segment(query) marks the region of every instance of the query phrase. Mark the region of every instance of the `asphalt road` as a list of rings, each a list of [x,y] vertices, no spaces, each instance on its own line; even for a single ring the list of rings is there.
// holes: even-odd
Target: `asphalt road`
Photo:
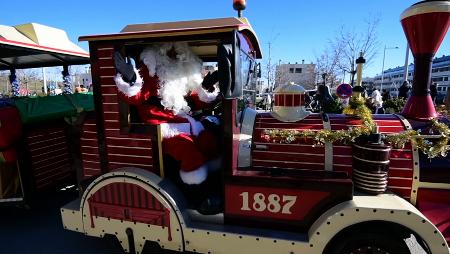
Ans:
[[[123,253],[120,248],[114,241],[105,239],[91,237],[63,229],[59,209],[63,205],[73,200],[78,196],[75,190],[70,190],[47,194],[45,197],[36,198],[29,210],[22,207],[4,207],[0,206],[0,254],[32,254],[118,254]],[[413,237],[406,241],[413,254],[421,254],[425,253],[417,243]],[[152,254],[160,253],[157,251],[151,251]]]
[[[74,232],[63,229],[59,208],[77,197],[76,191],[61,191],[49,194],[44,197],[37,198],[31,205],[31,209],[26,209],[22,207],[0,207],[0,253],[9,254],[66,254],[87,254],[91,253],[102,254],[119,254],[123,252],[111,241],[87,236]]]

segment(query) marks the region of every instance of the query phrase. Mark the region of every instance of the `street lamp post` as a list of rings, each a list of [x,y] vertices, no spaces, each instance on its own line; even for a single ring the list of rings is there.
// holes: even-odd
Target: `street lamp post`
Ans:
[[[385,58],[386,50],[391,49],[396,49],[400,48],[398,46],[394,47],[386,47],[386,44],[384,48],[383,59],[382,68],[381,77],[380,92],[382,92],[382,90],[384,79],[384,68]]]

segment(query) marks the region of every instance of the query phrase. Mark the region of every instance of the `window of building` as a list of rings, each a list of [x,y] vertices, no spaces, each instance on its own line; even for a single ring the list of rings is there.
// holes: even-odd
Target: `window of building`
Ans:
[[[295,68],[295,73],[302,73],[302,68]]]
[[[290,73],[294,73],[294,68],[290,68],[289,71]]]
[[[447,77],[445,77],[444,76],[443,81],[448,81],[449,79],[448,75]]]
[[[437,91],[442,91],[442,87],[437,87]]]
[[[447,91],[447,87],[442,87],[442,91],[445,91],[443,92]]]
[[[437,68],[433,68],[432,71],[432,73],[438,72],[438,69]]]

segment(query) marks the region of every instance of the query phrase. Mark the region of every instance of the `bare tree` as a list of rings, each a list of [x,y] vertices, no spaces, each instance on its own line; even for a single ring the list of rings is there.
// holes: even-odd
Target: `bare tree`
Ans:
[[[343,25],[333,41],[330,42],[331,48],[340,50],[339,55],[339,60],[337,64],[340,70],[352,74],[351,79],[353,82],[356,71],[355,61],[359,56],[361,51],[366,61],[366,66],[369,65],[377,53],[379,43],[377,39],[377,29],[380,19],[374,16],[370,20],[366,20],[366,29],[362,32],[356,32],[354,29],[349,31]]]
[[[317,83],[325,83],[330,85],[331,87],[339,82],[338,78],[340,70],[339,62],[341,58],[342,49],[343,45],[334,43],[332,46],[327,47],[320,56],[316,57],[316,67]],[[325,81],[323,77],[324,73],[325,74]]]

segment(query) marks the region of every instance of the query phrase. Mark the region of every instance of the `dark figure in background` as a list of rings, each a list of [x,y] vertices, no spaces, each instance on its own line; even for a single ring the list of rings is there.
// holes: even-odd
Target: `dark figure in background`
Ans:
[[[404,100],[408,99],[410,90],[411,90],[411,87],[408,81],[404,81],[402,85],[401,85],[399,89],[399,93],[398,97],[401,98],[406,99]]]
[[[317,89],[317,94],[316,92],[315,99],[317,103],[318,101],[318,105],[320,108],[316,110],[323,112],[329,112],[329,111],[333,106],[335,104],[335,100],[332,96],[330,92],[330,88],[328,86],[324,85],[319,85]]]
[[[382,95],[382,99],[383,101],[387,101],[387,100],[391,99],[390,93],[385,89],[383,89]]]
[[[437,85],[436,83],[432,83],[430,86],[430,95],[434,104],[436,103],[437,91]]]

